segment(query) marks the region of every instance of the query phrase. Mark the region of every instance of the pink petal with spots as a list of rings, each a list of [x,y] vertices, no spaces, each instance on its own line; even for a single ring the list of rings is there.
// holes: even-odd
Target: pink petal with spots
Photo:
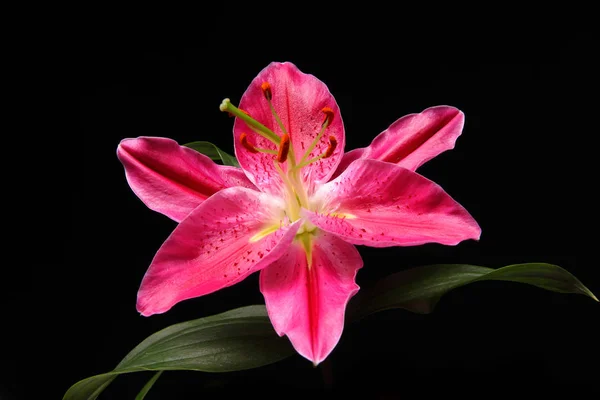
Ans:
[[[178,302],[191,298],[202,296],[239,282],[252,273],[263,268],[280,257],[292,242],[301,220],[286,227],[285,221],[281,221],[281,228],[259,240],[252,242],[252,238],[269,224],[278,223],[278,211],[281,206],[278,200],[269,195],[248,189],[236,187],[222,190],[205,201],[180,223],[158,251],[144,277],[138,293],[137,309],[144,316],[165,312]]]
[[[170,139],[157,137],[142,137],[134,139],[125,139],[118,145],[117,156],[124,166],[127,180],[134,193],[151,209],[165,215],[178,222],[182,220],[195,208],[210,196],[222,189],[234,186],[240,186],[250,188],[255,188],[253,184],[248,180],[241,169],[232,167],[217,165],[209,158]]]
[[[334,112],[333,120],[312,152],[310,158],[323,154],[329,146],[329,136],[335,137],[337,144],[332,156],[309,165],[302,170],[303,179],[311,186],[315,181],[327,181],[335,170],[342,157],[345,143],[344,127],[337,103],[325,84],[312,75],[302,73],[293,63],[272,63],[260,72],[252,82],[240,101],[240,108],[247,112],[255,119],[272,130],[281,137],[282,131],[273,116],[261,88],[262,82],[267,82],[271,85],[273,106],[290,136],[296,161],[299,162],[319,132],[325,117],[322,109],[329,106]],[[252,131],[243,120],[236,118],[234,129],[236,157],[251,181],[262,190],[277,194],[281,183],[273,164],[274,155],[262,153],[251,153],[240,144],[241,133],[247,133],[249,143],[258,148],[277,149],[275,144]],[[283,166],[284,172],[290,163],[290,156]]]
[[[378,247],[419,245],[432,242],[448,245],[455,245],[466,239],[479,239],[481,230],[477,223],[465,209],[448,195],[439,185],[410,170],[389,163],[373,160],[356,160],[339,177],[320,187],[314,198],[317,208],[317,212],[304,211],[304,215],[308,217],[313,224],[324,230],[335,234],[353,244]]]
[[[287,335],[297,352],[317,365],[326,358],[337,344],[343,331],[345,310],[349,300],[359,289],[355,282],[356,273],[363,265],[362,259],[354,246],[330,234],[321,231],[313,243],[311,267],[307,266],[307,256],[303,247],[296,241],[280,259],[261,271],[260,280],[261,291],[264,295],[269,316],[277,333],[281,336]]]
[[[346,169],[351,162],[358,159],[371,159],[390,162],[414,171],[421,165],[443,152],[453,148],[457,139],[461,135],[464,124],[464,114],[458,109],[448,106],[435,106],[427,109],[420,113],[407,115],[399,119],[388,128],[376,137],[368,147],[355,149],[345,154],[334,176],[337,176]]]

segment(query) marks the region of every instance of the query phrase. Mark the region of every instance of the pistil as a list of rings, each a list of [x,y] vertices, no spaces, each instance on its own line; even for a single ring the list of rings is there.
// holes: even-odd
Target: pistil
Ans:
[[[278,145],[280,141],[280,137],[271,130],[253,118],[245,112],[232,105],[229,99],[227,98],[222,101],[222,102],[219,108],[222,112],[227,112],[243,120],[258,134],[269,140],[275,144]]]

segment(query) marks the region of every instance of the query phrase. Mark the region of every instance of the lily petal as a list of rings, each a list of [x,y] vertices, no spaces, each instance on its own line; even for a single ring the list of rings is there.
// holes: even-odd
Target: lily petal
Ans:
[[[350,243],[375,247],[402,246],[418,245],[433,242],[449,245],[455,245],[466,239],[479,239],[481,230],[477,223],[467,211],[447,194],[440,186],[416,173],[393,164],[374,160],[356,160],[339,177],[320,187],[315,196],[315,202],[318,212],[303,210],[304,214],[317,227],[337,235]]]
[[[336,177],[344,171],[352,161],[359,159],[371,159],[390,162],[413,171],[426,162],[445,151],[454,148],[457,138],[461,135],[464,124],[464,112],[450,106],[437,106],[429,108],[418,114],[410,114],[400,118],[387,129],[378,135],[368,147],[355,149],[345,154],[334,175]]]
[[[363,265],[362,259],[354,246],[330,234],[321,231],[313,244],[311,265],[307,266],[307,256],[303,247],[297,243],[292,244],[285,255],[261,271],[260,280],[260,288],[265,298],[267,310],[276,332],[281,336],[287,335],[297,352],[317,365],[326,358],[337,344],[343,331],[345,309],[349,300],[359,289],[355,282],[356,273]]]
[[[217,165],[209,158],[170,139],[158,137],[142,137],[134,139],[124,139],[117,148],[117,156],[124,166],[127,180],[134,193],[151,209],[161,213],[178,222],[182,220],[195,208],[209,197],[218,191],[228,187],[239,186],[249,188],[256,188],[246,177],[241,169],[227,166]]]
[[[330,145],[329,137],[333,136],[338,143],[332,155],[302,168],[303,179],[310,184],[316,181],[328,181],[342,158],[345,142],[344,128],[338,105],[325,84],[313,75],[303,73],[292,63],[272,63],[260,72],[243,95],[240,102],[240,108],[281,137],[283,133],[273,115],[261,87],[265,81],[270,84],[272,95],[272,104],[289,134],[296,162],[299,162],[321,129],[325,116],[322,108],[329,107],[333,112],[333,120],[327,128],[308,159],[324,154]],[[251,130],[244,122],[237,117],[234,126],[235,147],[236,157],[252,182],[263,191],[278,193],[281,186],[281,181],[274,166],[274,155],[260,152],[254,153],[243,146],[240,138],[243,133],[247,133],[247,139],[254,147],[277,150],[277,146]]]
[[[286,251],[293,239],[301,221],[288,226],[277,220],[278,216],[274,210],[280,209],[279,201],[269,195],[245,188],[235,187],[222,190],[208,199],[195,209],[176,228],[158,251],[144,277],[138,293],[137,309],[144,316],[166,312],[175,304],[183,300],[204,295],[239,282],[252,273],[263,268],[279,258]],[[267,230],[265,235],[265,226],[272,226],[276,228]],[[281,228],[277,228],[277,224],[281,224]]]

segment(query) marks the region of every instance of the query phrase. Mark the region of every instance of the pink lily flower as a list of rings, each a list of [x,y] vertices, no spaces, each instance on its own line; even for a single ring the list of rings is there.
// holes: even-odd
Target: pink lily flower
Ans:
[[[158,251],[143,279],[138,294],[137,309],[144,316],[165,312],[180,301],[205,295],[239,282],[256,271],[260,271],[260,289],[265,298],[268,314],[278,335],[287,335],[297,352],[317,365],[327,357],[339,341],[343,329],[345,309],[350,298],[359,290],[354,278],[363,263],[355,245],[378,247],[419,245],[432,242],[453,246],[466,239],[479,239],[481,230],[470,214],[438,185],[414,172],[420,165],[444,151],[452,148],[463,127],[465,115],[454,107],[440,106],[401,118],[373,140],[370,146],[344,154],[345,136],[343,123],[337,103],[325,84],[312,75],[304,74],[292,63],[272,63],[259,73],[242,97],[239,109],[224,99],[220,109],[236,117],[234,125],[235,153],[241,168],[217,165],[205,156],[165,138],[144,137],[122,140],[117,151],[131,188],[148,207],[180,223]]]

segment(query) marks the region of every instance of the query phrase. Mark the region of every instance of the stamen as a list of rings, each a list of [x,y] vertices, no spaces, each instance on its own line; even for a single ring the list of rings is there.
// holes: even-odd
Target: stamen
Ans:
[[[240,141],[243,147],[251,153],[259,153],[278,154],[278,152],[274,150],[267,149],[254,147],[253,145],[248,142],[247,135],[246,133],[242,133],[240,136]]]
[[[251,153],[258,153],[258,150],[248,142],[247,135],[246,133],[242,133],[240,136],[240,141],[243,147]]]
[[[278,156],[277,160],[280,162],[284,162],[287,158],[289,149],[292,145],[290,141],[289,134],[277,113],[272,103],[272,92],[271,85],[266,81],[261,84],[261,89],[265,97],[268,102],[270,110],[278,125],[283,135],[282,140],[281,138],[283,144],[283,137],[288,136],[287,141],[285,152],[282,157]],[[294,153],[293,150],[290,154],[290,162],[292,166],[295,165],[295,160]],[[280,153],[283,147],[280,144]],[[281,157],[283,161],[279,161]]]
[[[325,120],[323,121],[323,125],[327,125],[328,126],[332,123],[334,116],[334,111],[329,107],[324,107],[322,110],[323,113],[325,113]]]
[[[320,131],[306,151],[299,163],[297,168],[301,168],[300,165],[304,166],[309,164],[323,157],[321,156],[317,157],[306,162],[305,160],[309,157],[311,153],[321,138],[323,134],[332,121],[334,116],[334,113],[332,109],[328,107],[324,107],[321,111],[325,114],[325,119],[320,130]]]
[[[337,146],[337,139],[333,136],[329,136],[329,145],[325,152],[322,154],[318,156],[306,161],[302,161],[294,168],[298,169],[303,168],[303,167],[323,159],[330,157],[334,152]],[[305,156],[303,159],[304,160]]]
[[[288,134],[287,133],[282,136],[281,141],[279,147],[279,151],[277,156],[277,160],[280,164],[286,161],[289,151],[290,143],[290,139]]]
[[[271,101],[272,97],[272,93],[270,84],[268,82],[264,82],[261,84],[261,88],[265,97],[268,101]]]
[[[329,157],[332,155],[336,148],[337,144],[337,139],[333,136],[329,136],[329,139],[330,143],[326,151],[323,156],[324,159]]]

